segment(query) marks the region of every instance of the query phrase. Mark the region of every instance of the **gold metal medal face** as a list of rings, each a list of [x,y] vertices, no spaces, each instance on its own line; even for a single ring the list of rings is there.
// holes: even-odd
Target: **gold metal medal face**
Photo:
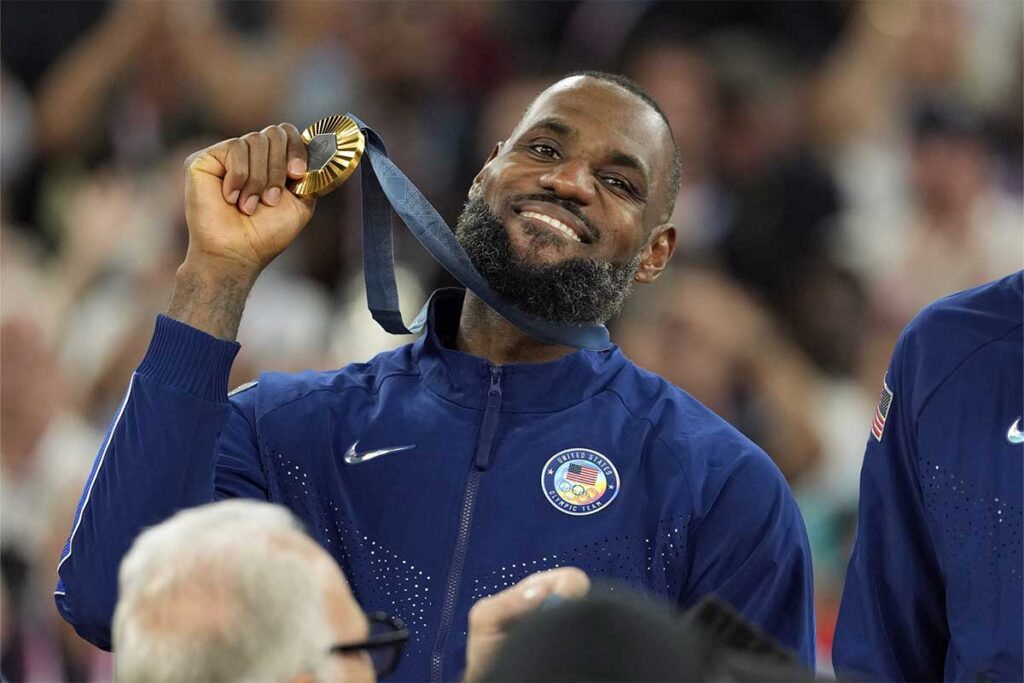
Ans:
[[[354,121],[347,116],[333,115],[320,120],[311,125],[302,132],[301,136],[307,147],[307,171],[302,179],[291,182],[289,189],[299,197],[320,197],[334,190],[346,181],[356,169],[363,155],[365,148],[365,138]]]

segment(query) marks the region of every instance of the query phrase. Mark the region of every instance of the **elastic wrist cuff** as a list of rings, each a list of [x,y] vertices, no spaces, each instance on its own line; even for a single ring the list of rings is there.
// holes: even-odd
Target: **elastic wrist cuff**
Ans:
[[[240,348],[237,342],[222,340],[165,315],[158,315],[154,333],[146,353],[136,373],[153,381],[180,389],[201,398],[212,401],[226,401],[229,375],[233,361]]]

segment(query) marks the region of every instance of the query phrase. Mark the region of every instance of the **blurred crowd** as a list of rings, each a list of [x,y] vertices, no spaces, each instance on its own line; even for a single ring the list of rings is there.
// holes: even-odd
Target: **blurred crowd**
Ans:
[[[673,216],[681,241],[670,271],[656,285],[637,292],[613,327],[613,337],[635,361],[693,394],[767,450],[787,477],[801,503],[815,555],[820,661],[825,667],[856,514],[859,468],[883,374],[897,334],[921,306],[939,297],[1007,274],[1024,266],[1022,111],[1024,56],[1020,2],[899,2],[377,2],[162,0],[59,2],[8,0],[1,3],[0,384],[2,495],[2,674],[6,680],[107,680],[110,658],[74,636],[52,606],[55,565],[92,459],[167,298],[187,241],[182,212],[182,163],[188,154],[213,142],[286,120],[302,128],[325,115],[352,111],[382,134],[392,156],[452,224],[478,168],[534,95],[564,72],[585,68],[622,72],[639,82],[663,106],[682,151],[683,185]],[[261,371],[337,367],[409,341],[380,332],[365,310],[360,267],[359,195],[354,183],[322,200],[304,235],[259,279],[243,320],[232,382],[246,382]],[[396,241],[402,293],[409,317],[432,289],[452,281],[403,230]]]

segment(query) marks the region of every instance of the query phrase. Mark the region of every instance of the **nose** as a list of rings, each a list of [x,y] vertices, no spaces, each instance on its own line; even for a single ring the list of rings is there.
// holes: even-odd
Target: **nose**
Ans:
[[[549,167],[540,177],[540,183],[543,188],[552,192],[560,198],[577,202],[581,205],[588,205],[594,200],[595,190],[588,165],[581,161],[567,160]]]

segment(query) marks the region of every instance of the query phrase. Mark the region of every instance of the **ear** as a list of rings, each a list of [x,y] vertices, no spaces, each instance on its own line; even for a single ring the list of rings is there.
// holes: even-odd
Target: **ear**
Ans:
[[[653,230],[648,244],[645,248],[640,265],[634,279],[637,283],[649,284],[655,280],[666,266],[674,252],[676,243],[676,228],[671,224],[666,223],[658,226]]]
[[[488,165],[498,156],[503,146],[504,142],[500,141],[496,143],[481,169],[475,177],[472,184],[474,186],[478,185],[481,181]]]

